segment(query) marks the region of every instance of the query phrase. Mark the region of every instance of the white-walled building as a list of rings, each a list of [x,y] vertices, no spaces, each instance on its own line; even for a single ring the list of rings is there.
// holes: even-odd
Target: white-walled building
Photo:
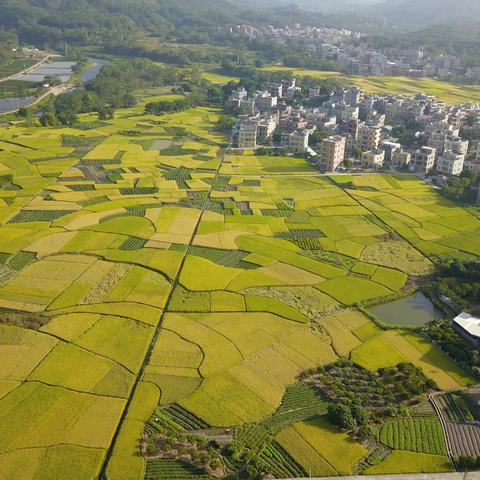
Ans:
[[[239,128],[238,141],[238,147],[244,149],[257,148],[257,124],[242,123]]]
[[[368,151],[363,153],[361,158],[362,162],[365,166],[372,167],[376,167],[374,168],[380,167],[384,164],[385,158],[385,151],[380,149],[376,150]]]
[[[452,152],[453,151],[447,151],[441,156],[437,160],[436,168],[437,172],[450,175],[459,175],[462,173],[464,165],[465,155]]]
[[[460,137],[451,137],[446,140],[445,146],[445,150],[447,151],[449,150],[457,154],[461,154],[465,156],[467,155],[469,147],[469,140],[464,140]]]
[[[394,165],[398,167],[402,167],[409,166],[409,165],[411,161],[412,157],[411,153],[402,149],[392,152],[392,158],[391,160]]]
[[[274,96],[267,92],[259,92],[255,98],[255,109],[261,112],[271,111],[278,103],[278,97]]]
[[[425,174],[431,171],[434,167],[436,155],[436,151],[435,148],[423,146],[412,155],[412,160],[411,164],[415,169],[417,171]]]
[[[367,151],[377,150],[379,146],[381,138],[381,134],[382,128],[379,126],[375,126],[361,125],[358,130],[358,134],[357,145],[364,150]]]
[[[307,151],[309,146],[308,144],[309,140],[309,136],[310,134],[309,130],[304,129],[302,130],[297,130],[289,134],[288,146],[288,150],[293,153],[302,153]]]

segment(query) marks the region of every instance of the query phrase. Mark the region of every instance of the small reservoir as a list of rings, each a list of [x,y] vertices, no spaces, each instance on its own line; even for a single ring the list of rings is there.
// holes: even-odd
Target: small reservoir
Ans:
[[[394,301],[369,308],[369,311],[385,324],[393,326],[411,326],[420,327],[426,324],[430,321],[437,318],[444,318],[443,312],[437,308],[427,296],[419,291],[412,295]]]

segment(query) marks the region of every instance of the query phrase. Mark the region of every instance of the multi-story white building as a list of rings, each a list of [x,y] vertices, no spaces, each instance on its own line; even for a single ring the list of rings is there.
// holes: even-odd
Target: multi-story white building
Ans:
[[[324,171],[331,172],[335,171],[340,164],[344,161],[346,145],[346,138],[342,136],[332,136],[323,140],[320,148],[318,160],[318,164]]]
[[[253,98],[244,98],[240,100],[239,105],[239,112],[243,114],[253,114],[255,109],[255,99]]]
[[[411,153],[402,149],[401,149],[393,151],[392,153],[391,160],[394,165],[398,167],[404,167],[409,166],[412,157]]]
[[[401,150],[401,144],[399,143],[388,141],[383,141],[381,145],[381,147],[385,152],[385,161],[387,162],[391,162],[392,160],[392,156],[395,151],[397,151]]]
[[[413,153],[411,165],[417,171],[425,174],[429,172],[433,169],[435,163],[436,153],[435,148],[424,146],[420,149]]]
[[[255,110],[262,112],[270,111],[277,105],[278,101],[278,97],[274,96],[267,92],[259,92],[255,98]]]
[[[297,130],[289,134],[288,146],[288,150],[293,153],[302,153],[307,151],[309,146],[308,144],[309,140],[310,131],[306,129],[301,130]]]
[[[447,131],[443,130],[432,131],[429,137],[427,145],[432,148],[436,149],[436,155],[439,156],[444,153],[448,135]]]
[[[469,146],[469,142],[468,140],[464,140],[460,137],[451,137],[449,138],[448,138],[445,144],[445,150],[447,151],[449,150],[455,153],[464,155],[465,156],[467,155]]]
[[[275,130],[277,125],[277,118],[273,115],[265,115],[260,118],[257,124],[257,140],[269,138]]]
[[[331,109],[331,115],[336,117],[338,121],[343,121],[347,122],[353,120],[357,120],[359,117],[359,108],[355,106],[349,105],[343,102],[341,102],[332,104]]]
[[[437,172],[450,175],[460,175],[463,170],[464,165],[465,155],[456,153],[451,151],[447,151],[441,156],[437,160],[436,168]]]
[[[377,149],[379,150],[368,151],[363,153],[361,158],[362,162],[365,166],[374,167],[379,167],[383,165],[385,158],[385,150]]]
[[[257,148],[257,124],[243,123],[240,126],[238,136],[238,147],[244,149]]]
[[[365,91],[362,89],[358,87],[355,86],[346,92],[345,97],[345,102],[349,105],[354,106],[358,106],[362,102],[365,97]]]
[[[381,134],[382,128],[377,125],[373,126],[365,125],[360,125],[358,132],[357,146],[366,151],[377,150],[379,146],[381,138]]]

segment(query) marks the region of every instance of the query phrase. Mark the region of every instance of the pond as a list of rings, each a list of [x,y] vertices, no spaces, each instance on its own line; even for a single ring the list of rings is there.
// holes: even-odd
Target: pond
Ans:
[[[10,98],[0,99],[0,113],[5,113],[17,110],[24,106],[26,106],[30,104],[34,101],[34,97],[28,96],[29,97],[24,97]]]
[[[421,292],[416,292],[414,294],[389,303],[378,305],[370,308],[369,311],[379,319],[386,324],[394,326],[413,326],[420,327],[426,324],[430,321],[436,318],[444,318],[443,312],[437,308],[425,294]]]

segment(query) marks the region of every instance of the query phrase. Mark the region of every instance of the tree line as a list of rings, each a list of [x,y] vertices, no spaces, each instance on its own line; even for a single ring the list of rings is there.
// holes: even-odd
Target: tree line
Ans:
[[[116,60],[104,66],[96,78],[72,92],[60,95],[51,100],[40,117],[41,124],[45,126],[64,125],[72,125],[77,123],[79,114],[83,113],[98,112],[100,120],[106,120],[113,117],[115,111],[120,108],[129,108],[135,106],[137,100],[133,93],[139,89],[148,87],[173,86],[173,92],[183,95],[177,99],[163,100],[149,104],[146,109],[147,113],[161,114],[167,112],[179,111],[197,105],[222,105],[229,93],[229,89],[216,86],[203,78],[200,71],[195,68],[176,68],[158,65],[148,59],[141,58]],[[27,110],[23,109],[19,113],[24,116],[29,114]]]

